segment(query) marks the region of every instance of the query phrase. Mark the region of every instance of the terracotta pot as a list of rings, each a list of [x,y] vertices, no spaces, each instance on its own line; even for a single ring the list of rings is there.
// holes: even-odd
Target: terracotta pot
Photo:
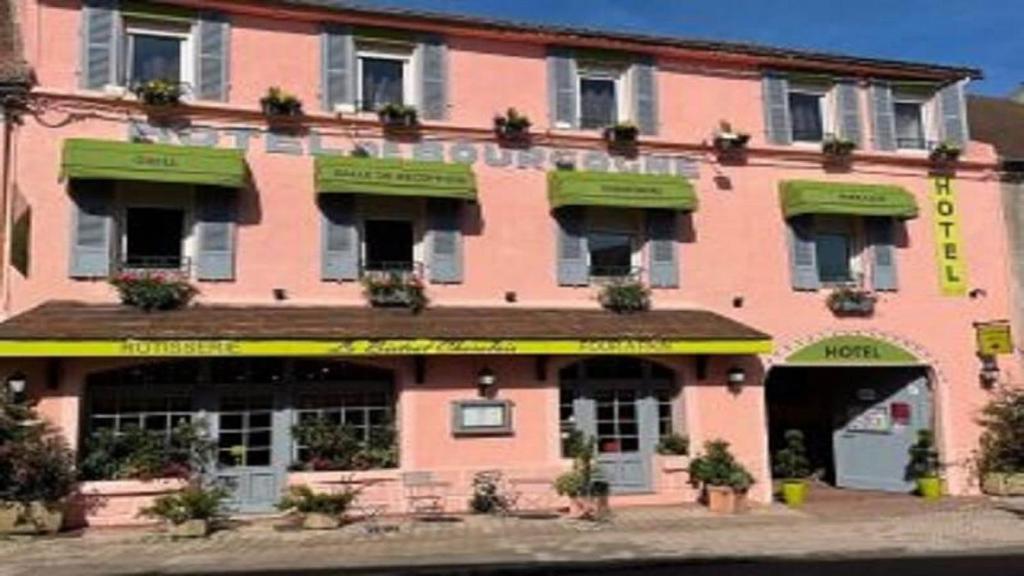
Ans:
[[[172,525],[170,531],[171,536],[178,538],[200,538],[208,536],[210,532],[210,521],[203,519],[192,519],[181,523]]]
[[[984,493],[996,496],[1024,496],[1024,472],[1016,473],[990,473],[985,475],[982,480],[982,489]]]
[[[725,486],[707,486],[705,489],[706,502],[710,511],[721,514],[735,514],[746,510],[746,493],[734,490],[733,488]]]
[[[0,502],[0,534],[54,534],[60,531],[64,520],[64,510],[62,504],[48,504],[41,502],[34,502],[27,504],[12,502]]]
[[[303,517],[302,525],[304,529],[311,530],[331,530],[339,528],[341,523],[339,517],[333,515],[322,513],[306,513]]]

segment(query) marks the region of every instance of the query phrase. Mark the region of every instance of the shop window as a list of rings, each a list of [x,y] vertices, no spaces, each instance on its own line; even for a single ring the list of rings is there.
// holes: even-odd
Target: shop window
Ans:
[[[923,103],[916,101],[895,101],[894,109],[897,143],[899,149],[917,150],[926,149],[926,142]]]
[[[413,222],[408,220],[368,220],[364,221],[363,229],[364,247],[364,269],[372,271],[412,271],[414,267],[414,255],[415,243]]]
[[[305,390],[298,395],[295,409],[296,421],[300,423],[318,420],[345,427],[353,436],[356,441],[365,446],[374,444],[377,439],[391,436],[394,428],[394,398],[389,386],[380,384],[359,386],[353,383],[338,383],[347,388],[344,392],[328,391],[324,388]],[[297,445],[296,450],[297,461],[304,462],[308,460],[309,455],[306,446]]]
[[[127,388],[122,386],[90,386],[88,390],[87,411],[87,430],[90,435],[105,430],[118,434],[134,429],[141,429],[169,440],[171,432],[180,424],[192,422],[192,410],[190,393],[187,389],[168,387]]]
[[[673,413],[673,394],[671,390],[667,389],[661,389],[656,391],[656,399],[658,407],[658,432],[659,438],[664,438],[675,433]]]
[[[210,361],[210,382],[217,384],[231,384],[244,383],[265,384],[282,382],[285,377],[285,365],[283,360],[279,358],[215,358]]]
[[[150,207],[126,207],[124,218],[124,254],[122,267],[129,269],[167,269],[176,270],[184,268],[187,264],[184,252],[185,228],[185,210],[176,208]]]
[[[170,25],[154,25],[153,23],[137,24],[129,22],[126,28],[127,70],[129,86],[156,80],[185,83],[190,83],[192,79],[192,59],[191,34],[189,28]]]
[[[361,110],[373,112],[388,104],[410,104],[414,101],[412,91],[413,85],[411,69],[412,49],[403,45],[378,44],[360,45],[358,59],[358,86],[357,90],[360,99],[359,106]]]
[[[788,103],[791,122],[792,141],[814,143],[822,141],[826,132],[825,120],[827,116],[826,111],[826,96],[823,90],[808,88],[804,89],[792,88],[788,96]]]
[[[274,399],[271,394],[222,395],[218,412],[217,447],[219,464],[229,467],[270,466],[272,458]]]
[[[572,444],[575,440],[574,435],[576,434],[575,401],[578,395],[577,391],[574,387],[566,386],[560,387],[559,408],[559,425],[562,457],[569,457],[573,448]]]

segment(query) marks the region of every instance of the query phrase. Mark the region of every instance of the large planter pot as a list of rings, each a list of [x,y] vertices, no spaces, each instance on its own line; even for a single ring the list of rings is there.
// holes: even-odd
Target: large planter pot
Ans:
[[[321,513],[308,513],[303,516],[302,523],[303,528],[309,530],[331,530],[339,528],[341,523],[340,518],[333,515]]]
[[[64,510],[62,504],[48,504],[41,502],[34,502],[27,504],[12,502],[0,502],[0,534],[54,534],[60,531],[64,518]]]
[[[786,480],[782,482],[781,489],[782,498],[785,504],[791,507],[799,507],[803,505],[806,499],[807,483],[802,480]]]
[[[1024,472],[1019,472],[1015,473],[986,473],[982,479],[982,489],[984,493],[996,496],[1024,496]]]
[[[918,495],[927,500],[937,500],[941,498],[942,494],[942,483],[940,478],[936,477],[925,477],[916,479],[917,491]]]
[[[705,489],[706,502],[708,507],[711,512],[721,514],[735,514],[746,510],[746,493],[738,491],[726,486],[707,486]]]
[[[211,528],[209,520],[201,519],[193,519],[177,524],[173,524],[170,529],[170,535],[175,538],[203,538],[210,534]]]
[[[601,520],[608,517],[610,510],[608,495],[601,496],[579,496],[570,498],[570,516],[574,518],[590,520]]]

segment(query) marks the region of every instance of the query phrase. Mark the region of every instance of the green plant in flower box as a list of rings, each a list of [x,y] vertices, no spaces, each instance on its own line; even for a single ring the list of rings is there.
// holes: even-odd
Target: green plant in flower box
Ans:
[[[532,124],[528,117],[518,112],[516,108],[509,108],[505,115],[496,115],[494,118],[494,129],[499,138],[510,141],[518,141],[526,138],[529,134],[529,130]]]
[[[362,280],[364,292],[371,305],[379,307],[405,307],[415,312],[421,311],[428,305],[429,301],[425,293],[425,287],[421,278],[416,274],[400,271],[386,271],[378,273],[367,273]]]
[[[849,139],[830,134],[826,136],[822,143],[822,152],[826,155],[833,158],[848,158],[856,148],[856,143]]]
[[[123,304],[133,306],[145,311],[162,310],[171,310],[184,307],[198,294],[198,290],[180,275],[172,273],[154,272],[124,272],[112,278],[109,282],[117,291]]]
[[[155,79],[136,84],[131,88],[131,92],[143,103],[149,106],[173,106],[179,104],[184,93],[184,85],[180,82],[161,79]]]
[[[413,106],[409,106],[401,104],[390,103],[382,106],[378,109],[378,116],[383,125],[387,128],[409,129],[418,126],[419,122],[417,109]]]
[[[933,162],[940,163],[951,163],[958,160],[962,152],[961,147],[948,141],[942,141],[933,148],[930,153],[930,158]]]
[[[606,309],[619,313],[631,313],[649,310],[651,304],[650,300],[651,290],[640,281],[633,279],[617,279],[610,281],[601,287],[598,297],[600,304]]]
[[[604,132],[604,138],[609,144],[618,145],[632,145],[636,143],[639,137],[639,129],[637,125],[631,122],[619,122],[606,128]]]
[[[177,525],[193,520],[211,521],[219,519],[224,515],[223,502],[229,495],[225,488],[217,486],[207,486],[197,481],[190,484],[178,492],[156,498],[151,506],[144,508],[141,512],[142,516],[161,519]]]
[[[264,114],[268,116],[285,117],[290,117],[301,116],[303,112],[302,107],[302,102],[294,95],[285,91],[279,87],[275,86],[270,88],[267,93],[260,101],[261,107]]]
[[[278,509],[285,512],[294,511],[303,514],[322,514],[334,517],[340,517],[348,510],[361,491],[348,485],[338,491],[326,492],[318,492],[305,485],[291,486],[287,493],[277,505]]]

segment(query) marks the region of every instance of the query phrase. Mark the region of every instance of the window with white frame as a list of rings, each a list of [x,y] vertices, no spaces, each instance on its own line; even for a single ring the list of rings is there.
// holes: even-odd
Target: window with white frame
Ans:
[[[414,50],[411,46],[398,43],[359,43],[357,61],[358,68],[357,81],[358,106],[360,110],[373,112],[388,104],[410,105],[415,102],[412,63]]]
[[[639,269],[641,258],[641,223],[634,211],[608,210],[597,208],[589,208],[586,213],[586,234],[588,264],[591,278],[619,278],[631,276]]]
[[[419,202],[398,201],[388,198],[363,198],[359,204],[361,235],[361,258],[363,272],[418,272],[418,263],[423,262],[423,204]]]
[[[819,279],[824,284],[850,284],[859,283],[862,277],[861,262],[861,252],[864,244],[861,235],[860,222],[858,218],[820,216],[815,218],[815,248]]]
[[[192,194],[183,194],[180,187],[154,183],[126,183],[119,183],[118,192],[119,268],[123,270],[168,270],[188,272],[191,268],[194,250],[192,202]]]
[[[126,63],[127,85],[132,86],[155,80],[180,83],[188,85],[193,82],[193,46],[190,26],[170,23],[143,21],[129,21],[125,23]]]
[[[796,85],[790,88],[788,96],[788,103],[791,126],[792,142],[820,143],[830,131],[828,110],[829,106],[828,87],[808,85],[806,86]]]
[[[626,74],[624,69],[615,66],[581,63],[578,70],[578,116],[580,129],[602,129],[627,119],[629,115],[627,105]]]
[[[925,103],[923,99],[911,96],[902,96],[897,93],[894,97],[893,107],[895,119],[897,145],[898,149],[915,150],[922,150],[927,148],[927,139],[925,113]]]

